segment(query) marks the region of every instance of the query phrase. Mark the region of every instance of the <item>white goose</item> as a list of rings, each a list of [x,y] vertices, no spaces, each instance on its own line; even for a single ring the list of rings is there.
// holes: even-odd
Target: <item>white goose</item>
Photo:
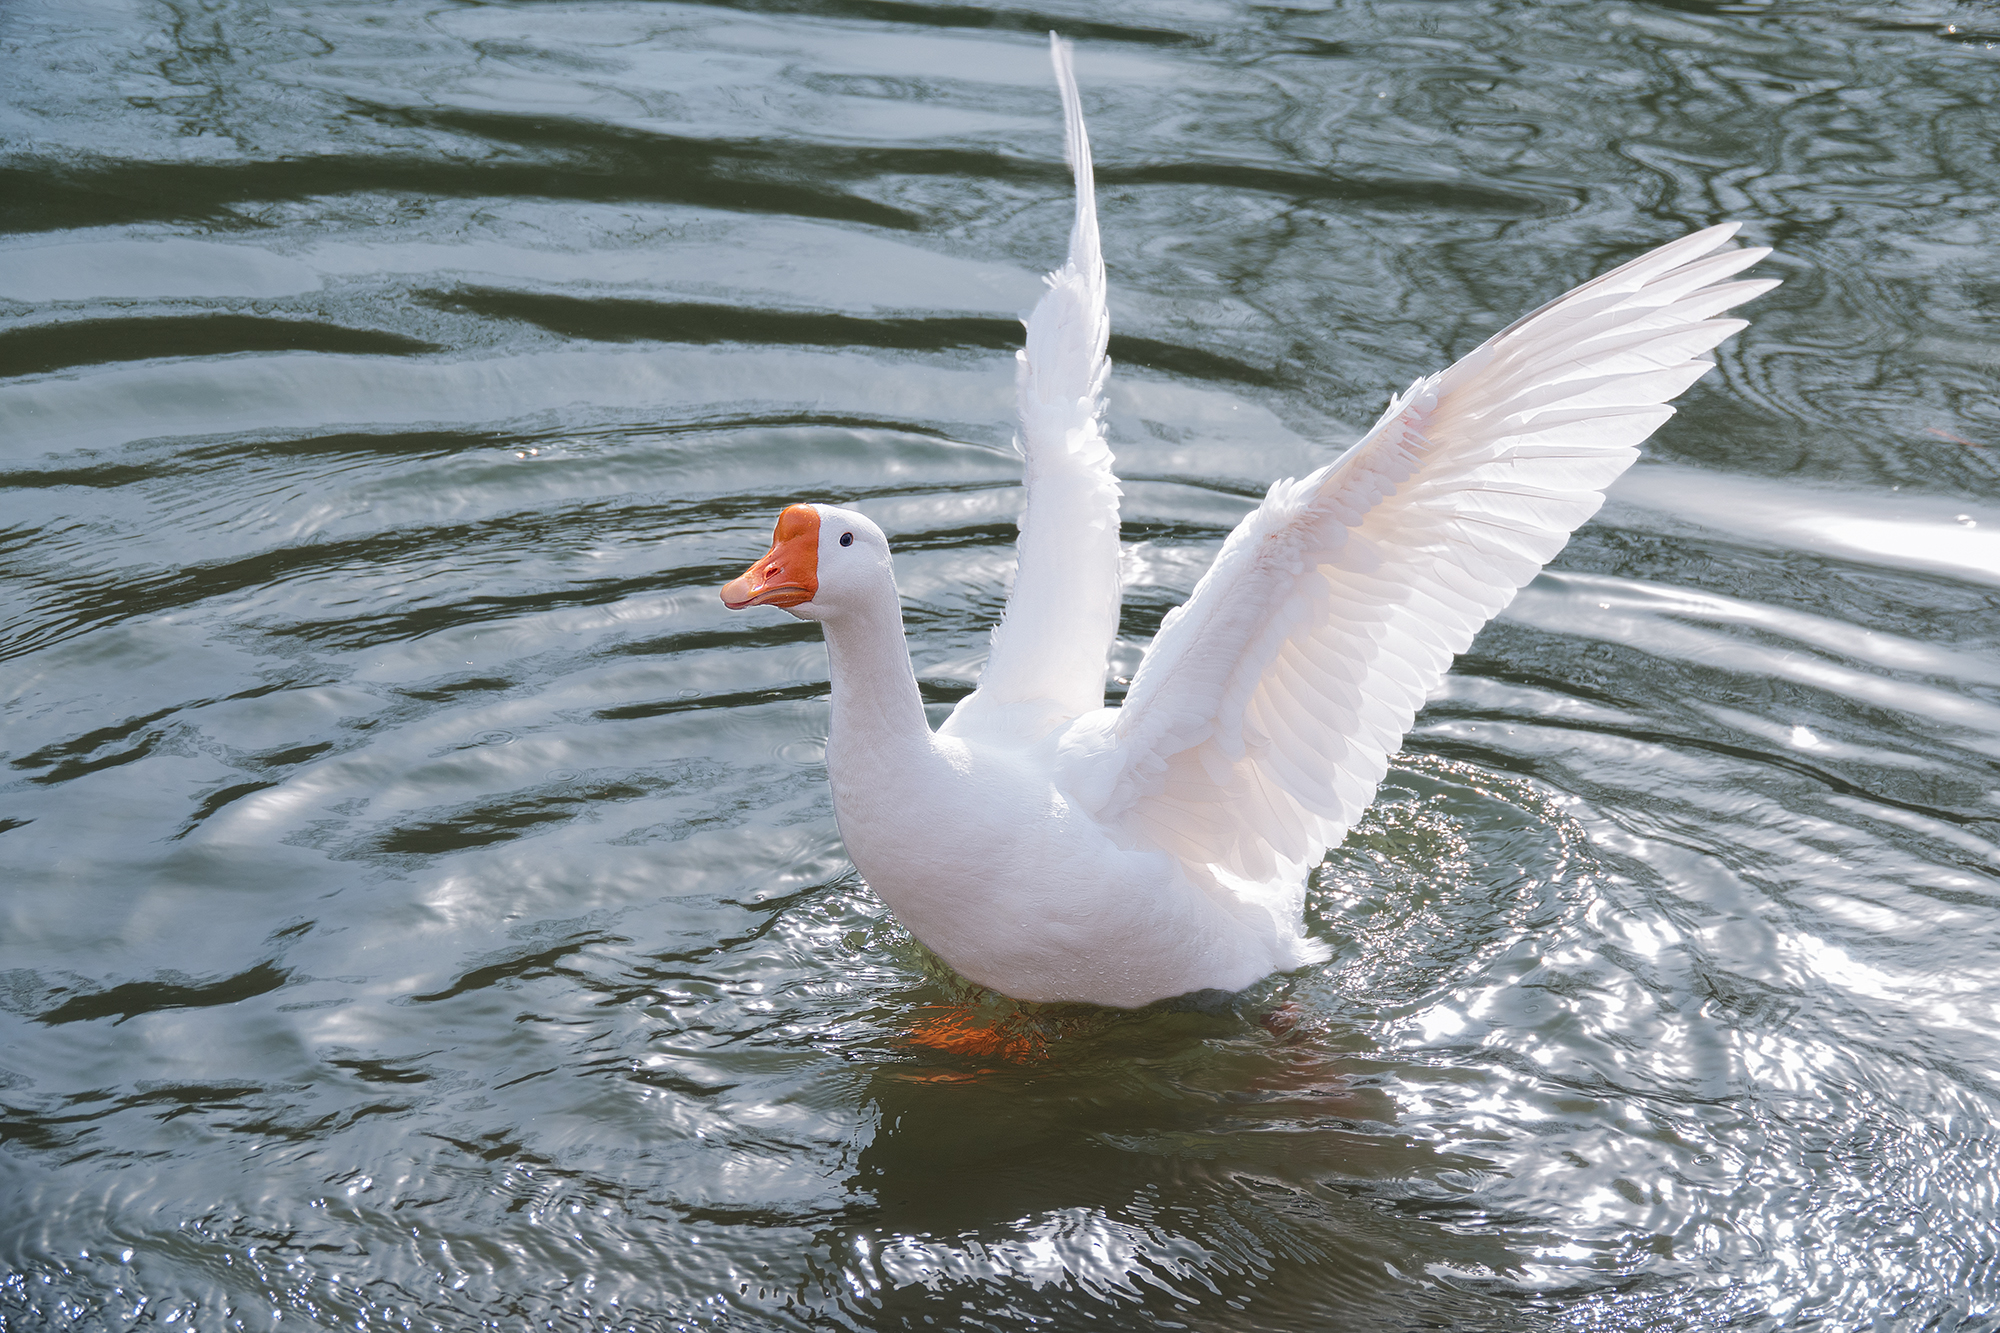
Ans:
[[[1424,699],[1476,633],[1558,552],[1673,409],[1665,403],[1713,365],[1703,355],[1746,322],[1712,317],[1778,284],[1725,280],[1769,251],[1719,247],[1737,228],[1720,224],[1653,250],[1519,320],[1440,374],[1420,379],[1339,459],[1301,479],[1280,481],[1232,533],[1187,602],[1166,617],[1120,709],[1101,706],[1120,602],[1119,490],[1101,426],[1108,323],[1088,145],[1066,42],[1052,46],[1077,194],[1069,257],[1030,316],[1017,371],[1027,506],[1020,523],[1017,577],[978,687],[933,734],[912,672],[886,537],[861,513],[828,504],[793,504],[779,517],[771,550],[721,591],[728,607],[775,606],[824,625],[833,689],[827,760],[838,823],[854,866],[915,936],[966,978],[1016,999],[1132,1007],[1199,989],[1239,990],[1272,972],[1324,960],[1328,951],[1303,933],[1305,877],[1365,809]]]

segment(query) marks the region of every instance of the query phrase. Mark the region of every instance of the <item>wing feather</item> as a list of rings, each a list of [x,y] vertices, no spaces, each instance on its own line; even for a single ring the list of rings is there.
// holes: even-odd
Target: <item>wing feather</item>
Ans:
[[[1637,447],[1674,412],[1668,401],[1713,366],[1706,354],[1746,322],[1717,315],[1776,286],[1770,280],[1727,280],[1769,252],[1751,247],[1716,251],[1736,230],[1724,224],[1662,246],[1526,315],[1441,374],[1417,381],[1346,455],[1302,480],[1280,481],[1232,533],[1187,602],[1167,615],[1122,707],[1097,726],[1072,728],[1059,754],[1059,782],[1097,816],[1178,856],[1196,877],[1259,900],[1296,902],[1297,882],[1364,810],[1418,709],[1475,635],[1601,506],[1604,489],[1637,457]]]
[[[943,730],[994,741],[1031,742],[1102,703],[1107,656],[1117,625],[1120,601],[1119,490],[1101,421],[1105,380],[1108,373],[1106,283],[1095,212],[1092,160],[1072,65],[1071,47],[1051,34],[1053,62],[1065,113],[1065,150],[1075,178],[1075,208],[1067,262],[1047,277],[1047,289],[1027,320],[1025,346],[1017,355],[1017,391],[1026,503],[1018,526],[1016,578],[977,690],[959,703]]]

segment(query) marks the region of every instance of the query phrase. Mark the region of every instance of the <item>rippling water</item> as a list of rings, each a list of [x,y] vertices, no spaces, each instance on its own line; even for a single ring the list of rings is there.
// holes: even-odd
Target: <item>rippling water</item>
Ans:
[[[1652,3],[1090,4],[1030,10],[872,0],[545,4],[17,0],[0,10],[0,703],[0,1327],[1592,1329],[2000,1329],[2000,290],[2000,18],[1991,6]],[[1784,279],[1592,523],[1458,663],[1362,824],[1317,875],[1308,915],[1335,958],[1219,1009],[1018,1007],[955,982],[896,926],[845,862],[824,787],[825,661],[814,626],[724,611],[714,595],[796,497],[856,503],[892,535],[925,694],[939,715],[970,687],[1009,572],[1017,490],[1009,348],[1069,225],[1046,28],[1073,35],[1097,151],[1115,330],[1111,433],[1128,486],[1121,675],[1269,479],[1323,462],[1399,387],[1575,281],[1691,228],[1738,217]],[[916,1039],[938,1021],[989,1028],[986,1054],[949,1055]]]

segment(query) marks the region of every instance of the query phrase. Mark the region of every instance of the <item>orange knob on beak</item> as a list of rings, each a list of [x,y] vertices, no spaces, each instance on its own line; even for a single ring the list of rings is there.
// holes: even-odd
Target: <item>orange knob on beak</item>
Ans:
[[[820,525],[818,512],[806,504],[788,506],[777,521],[771,550],[741,575],[721,588],[721,600],[733,611],[753,606],[793,607],[811,600],[818,590],[817,565]]]

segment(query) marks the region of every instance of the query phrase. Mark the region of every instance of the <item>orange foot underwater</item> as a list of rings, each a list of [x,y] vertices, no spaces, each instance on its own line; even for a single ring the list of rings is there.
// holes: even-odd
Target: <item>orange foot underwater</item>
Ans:
[[[938,1006],[922,1012],[911,1027],[910,1039],[913,1044],[964,1057],[1000,1059],[1017,1065],[1048,1059],[1047,1038],[1019,1013],[1010,1014],[996,1021],[966,1007]]]

